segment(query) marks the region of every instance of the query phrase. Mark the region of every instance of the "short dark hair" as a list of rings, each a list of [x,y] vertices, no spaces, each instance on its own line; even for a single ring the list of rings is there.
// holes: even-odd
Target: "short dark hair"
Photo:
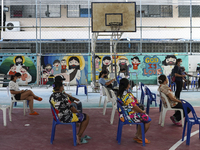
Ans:
[[[23,60],[22,56],[17,56],[15,59],[15,63],[18,58],[22,59],[22,63],[23,61]]]
[[[15,65],[13,64],[11,64],[10,67],[11,68]]]
[[[104,70],[100,72],[99,75],[99,80],[103,74],[107,74],[107,72],[108,71]]]
[[[120,71],[126,71],[126,69],[125,68],[121,68]]]
[[[139,61],[137,62],[140,62],[140,59],[136,56],[132,58],[131,59],[131,60],[135,59]]]
[[[13,80],[15,76],[16,77],[21,77],[21,73],[18,72],[16,73],[15,74],[11,76],[11,80]]]
[[[63,87],[63,83],[61,82],[54,82],[52,86],[53,86],[54,91],[58,91],[59,90],[62,85]]]
[[[97,55],[95,55],[95,60],[97,58],[102,59]]]
[[[21,67],[27,71],[29,70],[29,67],[23,66]]]
[[[54,60],[53,64],[57,63],[61,63],[60,62],[59,60]]]
[[[63,59],[60,61],[64,61],[67,62],[65,61],[67,60]]]

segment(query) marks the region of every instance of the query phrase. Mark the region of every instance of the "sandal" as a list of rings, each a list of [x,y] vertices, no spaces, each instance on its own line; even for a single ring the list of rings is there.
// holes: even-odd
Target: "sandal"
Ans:
[[[141,141],[143,140],[136,137],[134,138],[133,138],[136,142],[142,144],[143,142]],[[149,140],[145,138],[145,144],[149,144],[151,142]]]
[[[36,112],[32,113],[29,113],[29,115],[40,115]]]
[[[81,142],[80,140],[81,144],[85,144],[89,142],[85,139],[83,138],[81,138]]]
[[[36,98],[36,100],[40,101],[44,100],[40,97]]]
[[[85,139],[91,139],[91,137],[87,135],[86,135],[82,138]]]

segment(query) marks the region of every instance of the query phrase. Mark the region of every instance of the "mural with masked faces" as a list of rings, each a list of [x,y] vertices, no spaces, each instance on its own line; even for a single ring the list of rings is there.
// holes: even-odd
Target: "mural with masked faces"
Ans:
[[[162,61],[163,67],[162,65],[163,69],[163,75],[164,73],[167,77],[170,73],[171,75],[171,72],[175,65],[177,59],[175,55],[168,55],[166,56],[164,61]]]

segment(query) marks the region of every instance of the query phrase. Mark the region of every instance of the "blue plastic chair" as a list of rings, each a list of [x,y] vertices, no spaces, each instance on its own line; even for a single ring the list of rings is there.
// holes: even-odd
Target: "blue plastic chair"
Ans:
[[[122,79],[118,74],[117,79],[117,83],[120,84],[120,80]]]
[[[168,74],[167,79],[168,77],[169,87],[171,87],[172,92],[173,90],[173,88],[175,92],[176,83],[171,81],[171,76],[169,75]]]
[[[195,88],[195,84],[198,83],[198,78],[196,77],[192,77],[191,85],[191,89],[193,84],[194,86]],[[199,74],[200,73],[196,74],[199,75]]]
[[[140,103],[143,104],[144,104],[144,100],[145,94],[143,89],[144,85],[141,81],[140,85],[141,93]]]
[[[182,138],[182,142],[184,139],[186,127],[187,123],[188,124],[187,128],[187,132],[186,145],[189,145],[190,143],[190,139],[191,129],[194,124],[199,124],[199,131],[200,129],[200,118],[198,118],[194,110],[194,109],[191,104],[184,100],[181,100],[183,107],[185,115],[185,119],[183,131]],[[194,118],[189,118],[187,111],[187,107],[188,108],[191,110],[193,117]],[[200,137],[200,131],[199,133],[199,139]]]
[[[80,87],[84,87],[85,94],[87,95],[87,86],[85,85],[80,85],[78,79],[76,79],[77,82],[76,95],[78,95],[78,88]]]
[[[145,146],[145,134],[144,123],[137,123],[129,122],[126,114],[123,108],[117,99],[117,106],[118,112],[123,112],[120,114],[123,114],[123,116],[120,116],[118,124],[117,139],[116,139],[118,142],[118,144],[121,144],[121,138],[123,125],[129,124],[133,124],[140,125],[141,127],[142,132],[142,136],[143,146]],[[121,121],[120,118],[124,117],[122,118],[124,118],[124,122]]]
[[[51,143],[52,145],[54,140],[55,134],[56,125],[60,125],[58,124],[65,125],[72,125],[73,132],[73,136],[74,146],[76,146],[77,145],[76,140],[76,122],[68,123],[61,123],[55,111],[54,107],[53,107],[50,103],[53,117],[52,129],[51,136],[50,144]]]
[[[147,97],[147,102],[146,113],[149,114],[149,109],[151,103],[152,105],[153,100],[155,102],[155,106],[157,106],[156,99],[156,94],[151,92],[149,88],[147,87],[145,87],[145,89]]]

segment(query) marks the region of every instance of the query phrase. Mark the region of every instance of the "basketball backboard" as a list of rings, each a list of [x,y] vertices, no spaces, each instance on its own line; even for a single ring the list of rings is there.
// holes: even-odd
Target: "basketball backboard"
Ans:
[[[136,30],[136,3],[134,2],[92,2],[92,32],[135,32]]]

